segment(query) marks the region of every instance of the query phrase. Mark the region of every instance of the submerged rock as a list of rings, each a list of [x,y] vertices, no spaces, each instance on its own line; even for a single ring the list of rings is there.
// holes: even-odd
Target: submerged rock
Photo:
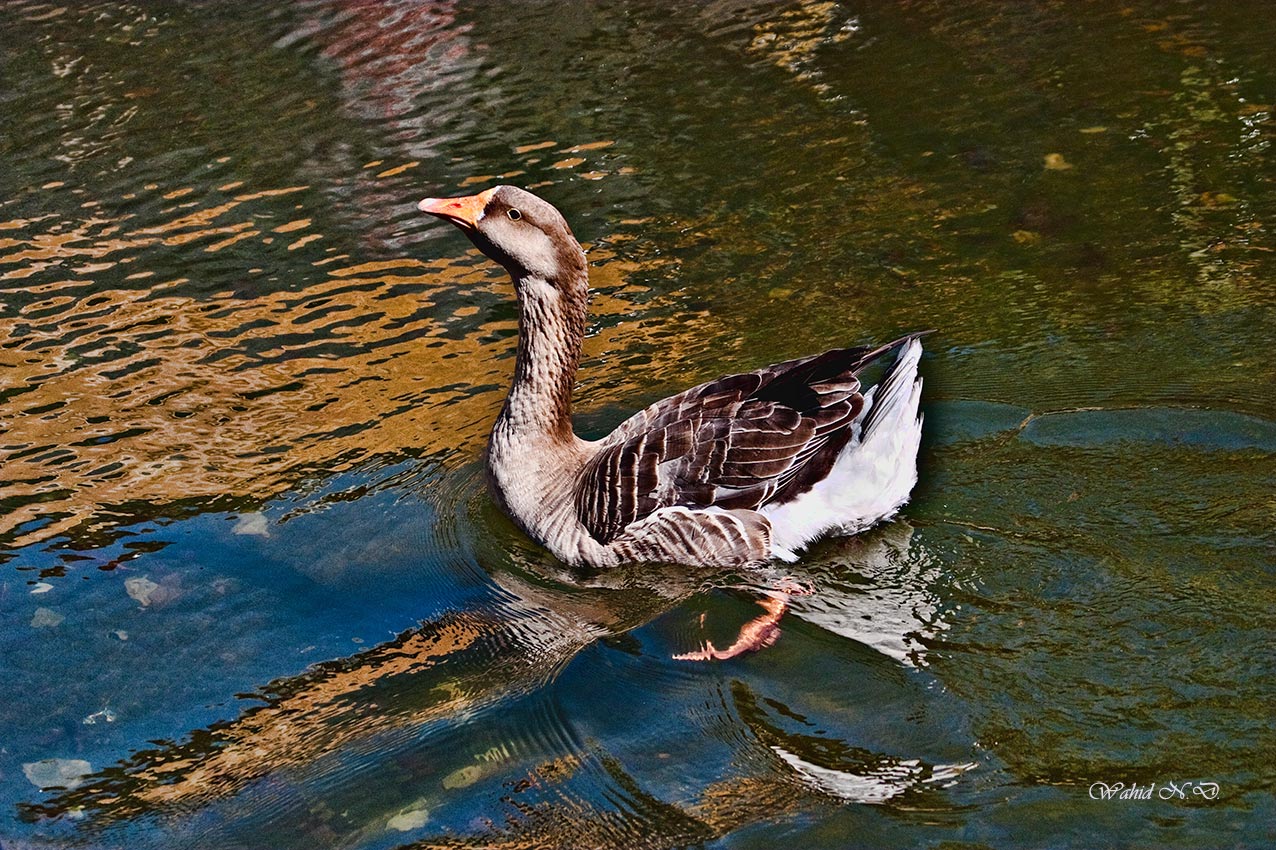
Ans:
[[[58,787],[73,789],[84,783],[84,778],[93,772],[92,766],[88,761],[77,759],[61,759],[51,758],[35,762],[23,764],[23,771],[28,780],[37,787],[43,789]]]
[[[30,625],[37,628],[56,627],[65,620],[65,616],[47,607],[38,607],[34,613]]]
[[[403,811],[390,818],[387,824],[387,828],[401,832],[406,832],[418,829],[426,824],[429,819],[429,814],[425,807]]]
[[[264,514],[258,512],[241,515],[232,530],[234,534],[266,537],[270,536],[267,519]]]
[[[1043,165],[1046,170],[1052,170],[1057,171],[1068,170],[1073,167],[1061,153],[1053,152],[1045,155]]]
[[[152,604],[154,594],[161,586],[145,577],[135,577],[125,580],[125,588],[129,596],[139,602],[144,608]]]
[[[481,765],[469,765],[453,771],[443,778],[442,783],[443,788],[450,790],[468,787],[478,781],[486,772]]]

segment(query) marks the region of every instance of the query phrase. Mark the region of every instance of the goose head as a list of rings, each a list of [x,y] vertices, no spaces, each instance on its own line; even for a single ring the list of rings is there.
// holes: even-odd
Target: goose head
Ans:
[[[472,196],[449,198],[426,198],[417,205],[419,210],[447,221],[458,227],[482,253],[507,269],[521,294],[527,281],[536,280],[567,289],[585,288],[587,275],[584,253],[564,218],[554,206],[529,192],[512,186],[501,185]]]

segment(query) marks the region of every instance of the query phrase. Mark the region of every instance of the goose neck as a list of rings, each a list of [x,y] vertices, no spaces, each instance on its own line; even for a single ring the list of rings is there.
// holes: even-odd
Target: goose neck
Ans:
[[[532,275],[525,275],[515,281],[519,299],[519,333],[514,377],[509,395],[494,430],[495,435],[509,438],[548,437],[555,441],[570,441],[573,436],[571,424],[571,400],[586,324],[585,285],[566,286]]]

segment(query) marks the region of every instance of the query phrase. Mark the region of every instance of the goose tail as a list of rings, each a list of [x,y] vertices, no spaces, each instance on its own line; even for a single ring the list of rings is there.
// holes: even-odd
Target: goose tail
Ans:
[[[898,340],[896,357],[877,384],[864,394],[865,406],[852,426],[853,436],[840,453],[826,477],[809,490],[791,501],[761,509],[772,524],[773,545],[776,550],[795,552],[819,536],[830,532],[854,534],[894,515],[906,503],[917,480],[917,458],[923,418],[919,410],[922,382],[917,372],[923,348],[917,334]]]

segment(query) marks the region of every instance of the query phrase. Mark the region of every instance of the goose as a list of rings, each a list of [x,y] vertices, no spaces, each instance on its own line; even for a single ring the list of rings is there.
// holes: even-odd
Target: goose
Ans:
[[[512,385],[491,432],[486,455],[487,479],[495,501],[522,531],[563,562],[576,567],[604,568],[626,563],[666,563],[728,568],[796,560],[809,543],[828,534],[854,534],[892,516],[905,504],[917,479],[917,456],[921,433],[921,331],[881,345],[842,348],[706,382],[644,408],[597,441],[582,440],[572,429],[571,400],[587,323],[588,269],[585,253],[559,210],[529,191],[503,184],[472,196],[421,199],[417,209],[457,226],[481,252],[510,273],[518,303],[518,342]],[[736,643],[722,650],[711,645],[681,658],[726,659],[775,641],[789,588],[773,591],[761,602],[766,613],[746,625]],[[859,376],[879,361],[886,366],[878,382],[864,390]]]

